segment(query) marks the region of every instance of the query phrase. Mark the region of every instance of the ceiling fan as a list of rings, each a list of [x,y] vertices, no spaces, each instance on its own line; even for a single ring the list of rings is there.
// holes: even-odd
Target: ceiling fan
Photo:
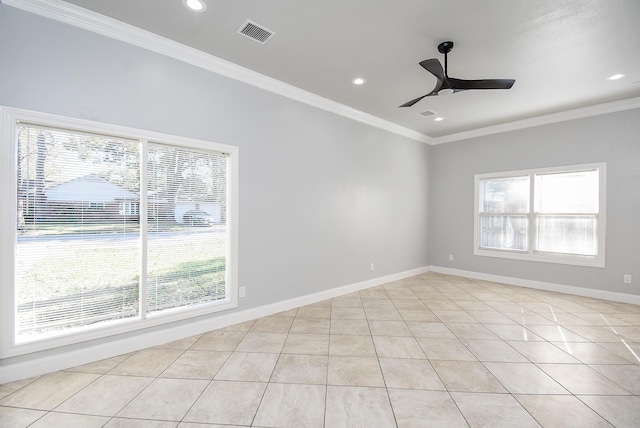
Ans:
[[[423,60],[419,64],[426,70],[436,77],[437,81],[435,88],[430,93],[407,102],[399,107],[410,107],[426,97],[440,95],[446,95],[467,90],[492,89],[510,89],[516,81],[513,79],[492,79],[470,80],[457,79],[449,77],[447,71],[447,54],[453,49],[454,43],[451,41],[446,41],[438,44],[438,51],[444,55],[444,71],[439,60],[435,58]]]

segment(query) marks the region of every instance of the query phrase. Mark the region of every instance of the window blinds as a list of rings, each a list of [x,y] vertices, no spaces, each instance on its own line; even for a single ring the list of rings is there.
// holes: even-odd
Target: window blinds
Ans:
[[[17,250],[16,271],[17,337],[22,338],[53,333],[90,324],[134,316],[138,314],[138,288],[139,266],[131,261],[139,259],[139,222],[136,216],[120,215],[119,204],[136,204],[139,197],[139,149],[137,143],[127,140],[21,125],[18,129],[17,198]]]
[[[226,298],[225,275],[225,257],[227,245],[226,230],[226,167],[227,157],[223,154],[150,143],[148,153],[148,192],[147,293],[147,312],[153,312]]]
[[[16,312],[16,342],[22,342],[130,318],[142,318],[168,310],[215,301],[226,297],[227,232],[226,227],[227,197],[227,156],[221,153],[36,126],[21,123],[18,127],[17,197]]]

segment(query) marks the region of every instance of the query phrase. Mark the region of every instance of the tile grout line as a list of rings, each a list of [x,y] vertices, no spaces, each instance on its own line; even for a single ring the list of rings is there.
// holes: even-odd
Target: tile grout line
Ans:
[[[179,426],[184,420],[207,389],[214,381],[216,376],[232,355],[234,351],[231,351],[225,360],[216,371],[209,380],[207,384],[198,395],[193,402],[186,411],[178,423]],[[185,350],[185,353],[194,345],[198,342],[198,339]],[[248,331],[244,333],[243,339],[247,336]],[[235,350],[241,341],[241,339],[234,349]],[[200,336],[202,338],[206,333]]]

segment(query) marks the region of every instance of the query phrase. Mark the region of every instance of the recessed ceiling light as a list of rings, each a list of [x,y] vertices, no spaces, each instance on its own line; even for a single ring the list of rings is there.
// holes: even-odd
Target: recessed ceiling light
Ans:
[[[358,77],[353,80],[352,83],[356,85],[361,85],[365,83],[367,81],[363,78]]]
[[[607,76],[607,80],[614,81],[612,80],[617,80],[621,79],[627,75],[622,73],[616,73],[618,74],[614,74],[608,77]]]
[[[182,0],[183,4],[189,9],[196,12],[203,12],[205,11],[207,7],[206,3],[202,0]]]
[[[434,121],[439,122],[439,121],[443,121],[445,119],[442,117],[438,117],[434,118]]]

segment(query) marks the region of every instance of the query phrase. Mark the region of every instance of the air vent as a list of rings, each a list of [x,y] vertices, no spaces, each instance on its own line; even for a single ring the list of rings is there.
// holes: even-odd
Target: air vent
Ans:
[[[431,110],[427,110],[420,113],[418,114],[425,117],[428,117],[433,115],[437,115],[435,114],[437,113]]]
[[[264,45],[275,33],[249,20],[248,20],[239,28],[238,33],[243,35]]]

